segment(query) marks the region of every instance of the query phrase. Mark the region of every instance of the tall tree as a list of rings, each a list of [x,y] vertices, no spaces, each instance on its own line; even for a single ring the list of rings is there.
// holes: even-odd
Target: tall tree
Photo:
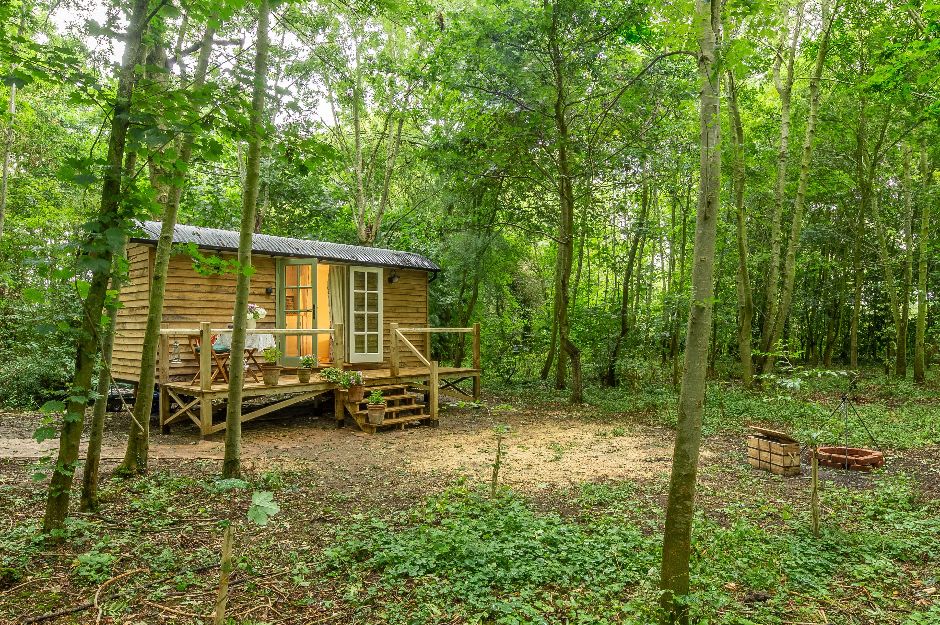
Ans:
[[[162,171],[152,177],[163,190],[159,195],[163,209],[161,229],[154,257],[149,295],[147,321],[141,351],[137,400],[134,405],[124,460],[117,470],[120,474],[133,475],[146,471],[148,462],[150,413],[155,382],[157,353],[163,316],[163,308],[170,257],[172,253],[173,237],[181,200],[184,178],[181,174],[170,176],[168,172]],[[211,15],[200,42],[199,55],[191,89],[197,92],[205,83],[216,27],[217,15]],[[200,125],[196,122],[193,129],[181,139],[174,170],[183,170],[188,166],[192,156],[194,142]],[[185,80],[185,66],[180,58],[180,46],[177,45],[176,57],[181,61],[181,71]]]
[[[795,7],[791,7],[789,0],[783,3],[783,22],[772,72],[774,84],[780,99],[780,129],[776,165],[776,181],[774,191],[774,202],[770,219],[770,253],[767,270],[761,342],[761,363],[774,360],[768,354],[774,349],[773,338],[774,324],[777,314],[782,234],[782,222],[786,197],[786,184],[789,159],[789,146],[792,92],[795,79],[795,67],[802,30],[805,5],[805,0],[797,0]],[[780,74],[785,64],[785,75]],[[789,33],[789,46],[786,38]]]
[[[821,20],[822,28],[813,71],[809,83],[809,104],[800,164],[799,180],[793,206],[790,232],[782,279],[782,287],[779,304],[775,306],[775,314],[768,334],[769,340],[765,345],[765,351],[769,351],[766,346],[772,347],[780,341],[790,310],[795,283],[796,271],[796,259],[804,218],[804,212],[809,181],[820,96],[820,84],[828,50],[830,35],[835,15],[830,9],[828,0],[821,0]],[[765,374],[773,370],[774,358],[764,358],[763,370]]]
[[[700,451],[706,372],[712,325],[716,232],[719,209],[721,162],[720,107],[720,73],[717,69],[716,54],[721,31],[721,3],[708,0],[696,0],[694,22],[699,45],[698,66],[700,89],[699,116],[700,170],[692,278],[692,296],[688,320],[684,368],[678,404],[679,413],[664,531],[661,573],[662,602],[668,622],[685,625],[689,620],[687,603],[681,600],[690,593],[689,572],[697,470]]]
[[[77,345],[74,374],[60,434],[60,444],[49,488],[42,530],[47,533],[62,528],[67,515],[71,487],[78,458],[80,438],[98,352],[100,325],[114,253],[124,240],[125,223],[122,214],[122,169],[135,80],[135,70],[140,60],[142,35],[148,20],[148,0],[134,0],[127,31],[124,37],[125,48],[118,74],[117,89],[111,120],[107,159],[99,211],[89,228],[88,237],[79,260],[79,268],[89,272],[91,277],[86,296],[82,304],[82,323]]]
[[[930,222],[932,205],[930,196],[932,172],[928,163],[926,146],[921,143],[920,156],[920,175],[921,179],[920,200],[920,223],[918,243],[917,315],[915,333],[914,368],[914,381],[919,384],[923,384],[926,380],[925,339],[927,320],[927,287],[929,244]]]
[[[238,255],[238,265],[231,346],[230,372],[225,437],[225,450],[222,473],[225,478],[240,477],[240,470],[242,389],[244,382],[244,352],[246,339],[247,313],[250,290],[252,244],[260,181],[261,157],[264,138],[264,119],[269,47],[269,20],[270,6],[268,0],[260,0],[257,28],[252,95],[252,106],[249,119],[249,135],[245,179],[242,197],[242,211]]]
[[[744,133],[738,105],[738,91],[733,70],[726,71],[727,78],[728,108],[731,123],[733,150],[733,169],[732,178],[737,240],[738,266],[736,287],[738,298],[738,349],[742,382],[746,389],[752,386],[753,369],[752,354],[752,323],[754,308],[748,265],[749,254],[747,235],[747,218],[744,197],[746,175],[744,149]]]

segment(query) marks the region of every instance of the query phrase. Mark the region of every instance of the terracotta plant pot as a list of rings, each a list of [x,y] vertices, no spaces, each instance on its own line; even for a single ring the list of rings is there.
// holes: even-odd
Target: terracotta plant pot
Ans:
[[[367,408],[369,424],[379,426],[383,424],[386,405],[384,404],[368,404]]]
[[[351,385],[348,389],[348,401],[352,403],[358,403],[362,401],[364,397],[365,391],[365,385]]]
[[[298,381],[303,384],[306,384],[310,382],[311,375],[312,371],[308,368],[298,368],[297,373]]]
[[[277,386],[278,384],[281,367],[276,365],[262,365],[262,373],[263,381],[266,386]]]

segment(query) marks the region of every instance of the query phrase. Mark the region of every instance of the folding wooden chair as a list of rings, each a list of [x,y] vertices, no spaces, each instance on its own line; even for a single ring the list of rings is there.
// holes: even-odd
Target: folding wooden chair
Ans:
[[[227,347],[225,350],[217,350],[210,344],[210,351],[214,365],[210,380],[210,384],[216,382],[220,376],[227,384],[229,381],[227,366],[230,355],[230,351]],[[200,352],[201,348],[199,336],[188,336],[190,348],[198,364],[200,360]],[[191,384],[195,384],[199,381],[200,373],[197,368],[197,372],[191,382]],[[213,335],[210,340],[214,344],[219,335]]]

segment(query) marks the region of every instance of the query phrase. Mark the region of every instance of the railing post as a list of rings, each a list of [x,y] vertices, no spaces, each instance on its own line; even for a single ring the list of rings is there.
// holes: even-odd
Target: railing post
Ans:
[[[480,323],[474,323],[472,337],[472,365],[476,372],[472,380],[473,386],[472,390],[474,401],[479,401],[481,394],[481,355],[480,332]]]
[[[334,326],[334,360],[337,361],[333,363],[335,368],[342,370],[344,367],[346,357],[345,354],[345,340],[344,323],[336,323]]]
[[[399,333],[399,324],[394,322],[390,324],[390,347],[391,351],[390,358],[390,368],[392,376],[398,376],[400,371],[399,348],[399,343],[398,339]]]
[[[473,326],[472,341],[473,359],[472,363],[474,369],[481,369],[481,358],[480,335],[480,324],[476,322]]]
[[[162,333],[160,337],[159,352],[158,379],[161,385],[163,385],[169,380],[169,336]]]
[[[200,387],[202,391],[211,390],[211,363],[212,359],[211,326],[210,322],[200,322],[200,357],[199,361],[200,381]]]
[[[432,426],[438,425],[438,405],[439,383],[438,361],[431,361],[429,371],[429,387],[430,421]]]

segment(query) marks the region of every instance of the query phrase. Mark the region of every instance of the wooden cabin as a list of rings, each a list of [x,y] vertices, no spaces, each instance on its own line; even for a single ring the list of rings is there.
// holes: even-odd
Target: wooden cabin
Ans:
[[[430,379],[432,366],[438,368],[430,353],[430,333],[436,331],[473,332],[473,329],[428,329],[428,283],[441,268],[419,254],[391,250],[259,234],[253,236],[250,303],[266,308],[267,316],[257,321],[256,333],[271,332],[283,354],[281,365],[296,368],[302,355],[315,355],[320,366],[363,369],[372,385],[422,383],[426,389],[439,381]],[[223,398],[228,388],[207,376],[196,382],[201,367],[213,366],[192,347],[200,339],[193,334],[210,332],[213,339],[231,327],[237,277],[226,262],[236,260],[239,232],[177,224],[174,233],[175,252],[170,261],[165,292],[161,353],[157,363],[162,400],[169,389],[166,407],[161,407],[161,424],[165,426],[182,417],[191,417],[205,434],[220,429],[211,422],[212,400]],[[129,280],[121,289],[122,306],[118,313],[112,365],[115,380],[137,383],[160,222],[142,222],[128,244]],[[473,396],[479,393],[479,328],[475,330],[474,368],[437,371],[453,390],[455,379],[473,379]],[[244,396],[264,395],[262,385],[246,379]],[[337,390],[332,386],[319,382],[306,392]],[[289,377],[275,389],[281,394],[292,388]],[[173,415],[169,404],[190,409]],[[195,402],[200,404],[201,416],[194,413]]]

